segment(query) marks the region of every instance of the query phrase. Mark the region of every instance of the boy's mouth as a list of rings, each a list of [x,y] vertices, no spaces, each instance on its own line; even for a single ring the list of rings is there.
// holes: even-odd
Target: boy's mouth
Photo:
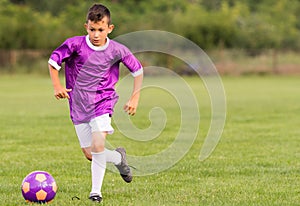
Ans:
[[[95,44],[99,44],[100,42],[100,40],[98,38],[97,40],[93,40],[94,45]]]

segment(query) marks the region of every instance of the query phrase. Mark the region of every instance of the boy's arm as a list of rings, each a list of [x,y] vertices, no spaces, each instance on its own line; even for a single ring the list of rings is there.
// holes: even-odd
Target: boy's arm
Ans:
[[[138,105],[140,95],[140,91],[142,86],[143,76],[143,74],[141,74],[135,77],[134,78],[134,85],[132,94],[129,100],[124,107],[125,112],[126,112],[130,115],[135,115]]]
[[[54,67],[49,64],[48,64],[50,76],[51,78],[54,90],[54,95],[56,99],[70,98],[68,94],[71,90],[72,89],[67,89],[62,86],[60,82],[59,75],[59,71],[54,68]]]

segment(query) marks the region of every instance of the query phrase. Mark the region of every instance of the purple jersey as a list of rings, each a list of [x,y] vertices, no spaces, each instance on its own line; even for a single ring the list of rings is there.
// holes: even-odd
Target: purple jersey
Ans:
[[[70,108],[70,115],[74,124],[86,123],[96,117],[107,113],[112,114],[114,106],[118,99],[115,89],[115,84],[117,83],[119,76],[119,64],[122,62],[129,70],[133,76],[137,76],[143,73],[142,65],[130,51],[128,48],[121,44],[108,38],[106,44],[100,47],[95,47],[89,40],[88,36],[78,36],[67,39],[64,43],[54,50],[49,59],[48,63],[58,70],[60,69],[63,62],[65,62],[65,68],[66,88],[71,89],[69,102]]]

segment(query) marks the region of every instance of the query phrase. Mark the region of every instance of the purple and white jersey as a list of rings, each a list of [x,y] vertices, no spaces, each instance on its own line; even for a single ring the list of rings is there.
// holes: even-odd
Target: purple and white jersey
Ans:
[[[119,64],[122,62],[129,70],[133,76],[137,76],[143,73],[143,69],[141,64],[134,55],[130,52],[128,48],[121,44],[108,38],[106,44],[100,47],[95,47],[89,40],[88,36],[77,36],[67,39],[64,43],[54,50],[49,59],[48,63],[58,70],[60,70],[62,63],[65,62],[65,68],[66,88],[71,89],[69,102],[70,108],[70,115],[74,124],[86,123],[96,117],[107,113],[112,115],[114,107],[118,99],[115,89],[115,85],[119,78]]]

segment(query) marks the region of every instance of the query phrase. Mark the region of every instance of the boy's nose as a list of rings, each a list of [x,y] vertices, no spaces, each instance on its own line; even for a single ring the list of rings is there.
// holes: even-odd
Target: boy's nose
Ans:
[[[95,32],[95,37],[99,37],[100,33],[101,32]]]

